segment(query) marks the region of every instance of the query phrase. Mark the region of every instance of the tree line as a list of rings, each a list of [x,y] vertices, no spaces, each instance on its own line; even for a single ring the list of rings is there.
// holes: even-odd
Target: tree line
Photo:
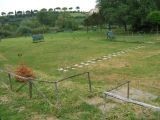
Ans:
[[[9,37],[14,37],[23,35],[27,35],[43,33],[50,32],[57,32],[67,30],[75,30],[79,29],[79,26],[83,24],[83,21],[85,17],[85,13],[81,12],[80,11],[80,7],[76,6],[76,11],[72,11],[71,12],[72,8],[68,8],[69,11],[68,12],[66,7],[65,7],[61,9],[60,7],[54,8],[57,10],[51,9],[53,8],[48,9],[48,10],[44,8],[39,11],[35,10],[27,11],[25,13],[21,11],[15,11],[14,15],[13,13],[9,15],[8,15],[4,15],[2,11],[3,16],[0,16],[0,38]],[[9,14],[11,12],[7,13]]]
[[[46,8],[42,8],[40,11],[36,10],[32,10],[20,11],[15,11],[13,12],[11,11],[7,13],[5,12],[1,12],[1,16],[11,16],[15,15],[16,16],[21,15],[19,16],[24,15],[32,15],[37,13],[41,11],[46,11],[44,12],[50,11],[48,12],[58,11],[56,12],[65,11],[71,11],[69,12],[73,11],[72,12],[80,11],[80,7],[78,6],[76,7],[75,8],[75,10],[73,10],[74,8],[72,7],[66,8],[68,7],[64,7],[60,8],[62,7],[57,7],[53,9],[54,8],[50,8],[47,10]]]
[[[158,29],[160,25],[160,0],[97,0],[97,7],[99,10],[99,12],[97,13],[92,14],[92,16],[90,16],[85,20],[85,24],[88,25],[98,25],[100,26],[106,24],[109,29],[116,25],[117,26],[123,27],[125,31],[131,30],[132,31],[141,31],[148,32],[158,30]]]

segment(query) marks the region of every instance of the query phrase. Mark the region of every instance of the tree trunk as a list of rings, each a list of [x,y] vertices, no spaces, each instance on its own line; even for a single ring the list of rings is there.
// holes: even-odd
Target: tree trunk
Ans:
[[[124,22],[124,27],[125,31],[128,31],[127,26],[126,22],[125,24]]]
[[[157,34],[159,34],[159,27],[157,23]]]

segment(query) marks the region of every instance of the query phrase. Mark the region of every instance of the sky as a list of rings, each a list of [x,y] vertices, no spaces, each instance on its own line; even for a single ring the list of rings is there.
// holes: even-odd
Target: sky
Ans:
[[[15,11],[15,10],[19,11],[18,10],[24,11],[29,10],[33,9],[32,10],[36,9],[39,10],[43,8],[47,8],[47,9],[49,8],[62,7],[60,8],[65,7],[71,7],[76,8],[74,7],[79,6],[82,11],[89,11],[89,10],[94,8],[96,4],[96,0],[0,0],[0,13],[3,12]]]

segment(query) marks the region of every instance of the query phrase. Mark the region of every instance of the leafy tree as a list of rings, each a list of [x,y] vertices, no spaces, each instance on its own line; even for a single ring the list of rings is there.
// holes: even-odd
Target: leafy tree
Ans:
[[[8,16],[11,16],[15,13],[12,12],[8,12]]]
[[[35,14],[38,13],[38,10],[33,10],[33,11]]]
[[[148,17],[148,19],[152,24],[156,24],[157,28],[157,34],[159,30],[160,20],[160,11],[152,11],[154,12],[150,12],[147,17]]]
[[[45,8],[43,8],[39,11],[43,12],[47,12],[47,9]]]
[[[1,15],[4,16],[7,14],[5,12],[1,12]]]
[[[26,26],[20,26],[17,30],[17,34],[19,35],[23,35],[27,36],[31,34],[31,28],[30,28]]]
[[[24,19],[20,24],[20,26],[24,26],[34,29],[34,28],[38,28],[38,27],[42,26],[37,19],[33,18],[31,19]]]
[[[27,10],[26,13],[26,15],[30,16],[31,15],[31,11]]]
[[[62,9],[60,7],[56,7],[55,9],[56,11],[60,11]]]
[[[59,15],[56,21],[56,27],[60,28],[62,30],[69,30],[69,29],[73,30],[77,30],[78,28],[78,24],[69,13],[63,13]]]
[[[77,5],[76,9],[79,13],[80,10],[80,7],[78,6]]]
[[[73,9],[73,7],[69,7],[69,10],[72,11]]]
[[[67,11],[67,7],[63,7],[62,9],[63,11]]]
[[[23,14],[23,12],[21,11],[17,11],[16,13],[16,17],[17,16],[21,17]]]
[[[47,11],[52,12],[53,12],[53,9],[51,8]]]
[[[147,18],[146,20],[148,13],[150,13],[152,11],[157,9],[156,5],[155,0],[97,0],[97,7],[99,7],[100,11],[105,18],[105,22],[109,24],[109,27],[112,23],[113,24],[123,25],[126,31],[127,29],[127,25],[132,25],[132,29],[137,31],[138,30],[145,28],[147,25]]]
[[[42,11],[37,14],[37,18],[40,23],[44,25],[54,26],[55,24],[55,22],[58,16],[58,13],[54,12],[53,13],[51,12],[44,12]]]

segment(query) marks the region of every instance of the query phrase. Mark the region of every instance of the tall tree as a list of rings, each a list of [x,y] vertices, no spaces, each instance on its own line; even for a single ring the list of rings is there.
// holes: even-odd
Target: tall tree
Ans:
[[[157,34],[159,30],[160,20],[160,11],[154,11],[150,13],[149,13],[148,17],[147,15],[149,21],[153,24],[155,24],[157,27]]]
[[[67,11],[67,7],[63,7],[62,9],[63,11]]]
[[[7,14],[5,12],[1,12],[1,15],[4,16]]]
[[[73,7],[69,7],[69,10],[72,11],[73,9]]]
[[[150,12],[156,9],[156,7],[155,0],[97,0],[97,6],[99,7],[100,11],[105,18],[105,20],[109,25],[114,24],[123,25],[126,31],[127,29],[127,25],[130,24],[132,25],[133,29],[137,30],[141,27],[140,26],[148,25],[146,23],[146,18],[149,12]]]
[[[78,6],[77,5],[76,9],[79,13],[80,10],[80,7]]]

